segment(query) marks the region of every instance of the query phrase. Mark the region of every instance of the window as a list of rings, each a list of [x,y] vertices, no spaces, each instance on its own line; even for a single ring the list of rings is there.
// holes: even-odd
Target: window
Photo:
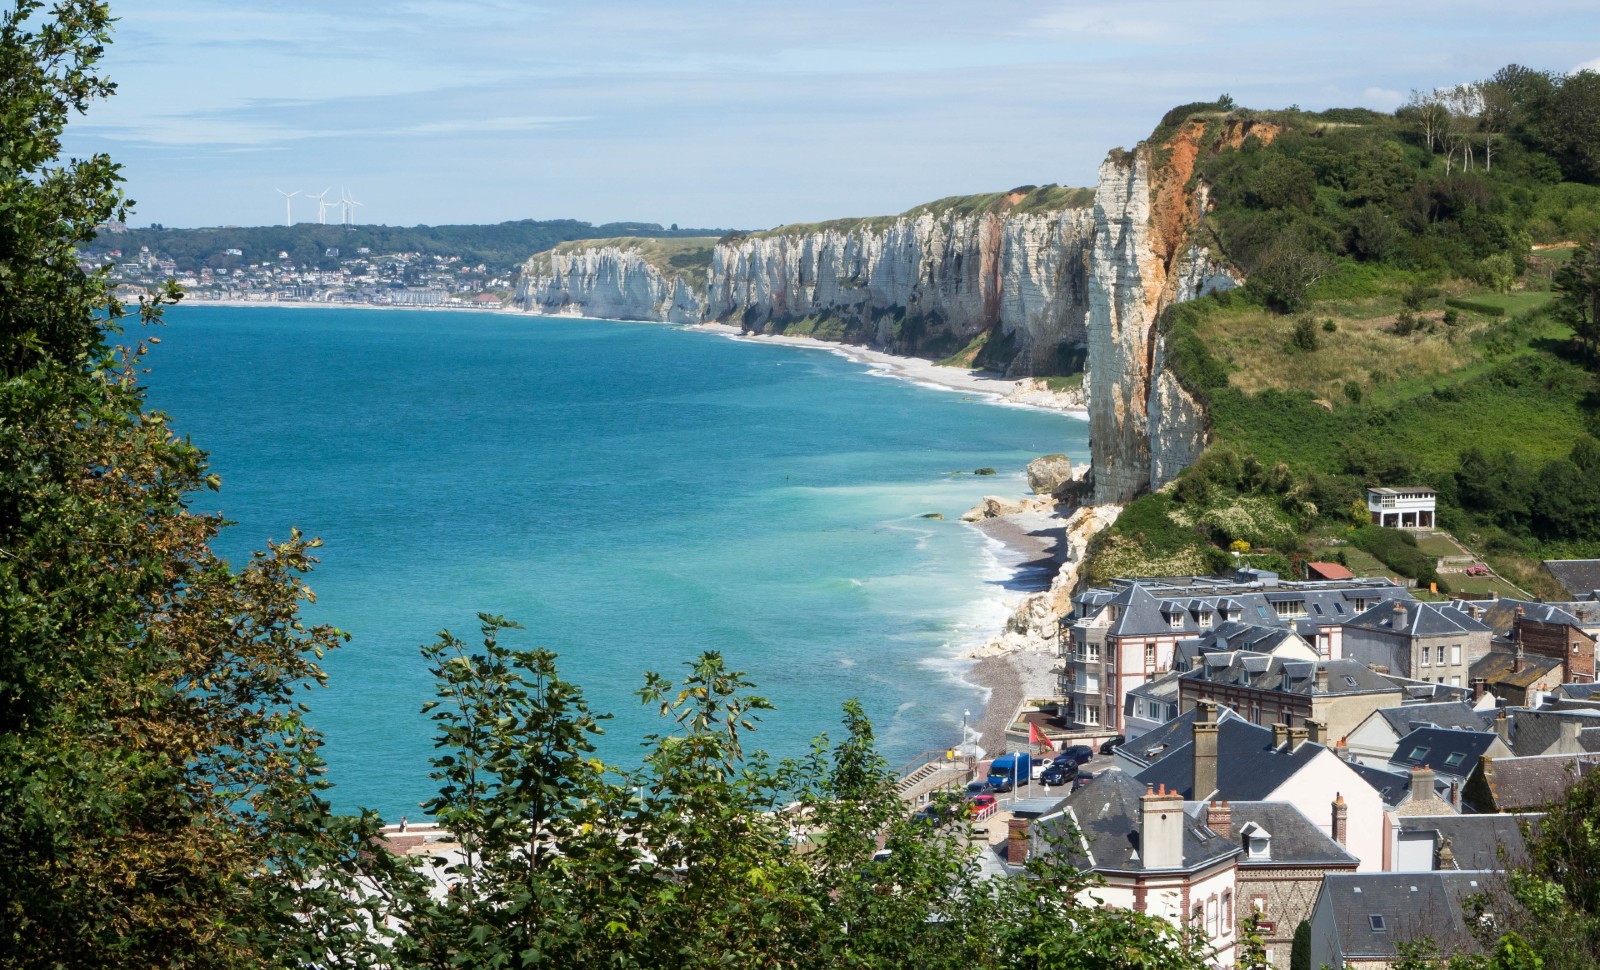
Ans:
[[[1170,627],[1174,630],[1181,630],[1183,627],[1183,620],[1181,614],[1172,614],[1170,617]]]
[[[1450,683],[1452,687],[1457,687],[1461,686],[1461,676],[1452,676],[1450,679]]]
[[[1223,891],[1221,899],[1222,915],[1222,931],[1225,935],[1231,934],[1234,920],[1232,890]]]
[[[1426,746],[1417,746],[1412,749],[1408,759],[1420,764],[1427,755],[1431,749]]]
[[[1250,898],[1251,911],[1267,917],[1268,911],[1267,897],[1263,895],[1255,895]]]
[[[1451,665],[1459,666],[1461,663],[1461,645],[1457,644],[1451,646],[1450,661]]]
[[[1090,643],[1086,645],[1086,659],[1093,661],[1099,661],[1101,654],[1101,646],[1097,643]]]
[[[1421,655],[1420,665],[1423,667],[1431,666],[1430,657],[1431,659],[1431,648],[1426,646],[1421,648]]]
[[[1147,644],[1145,647],[1145,664],[1152,667],[1156,662],[1156,644]]]
[[[1382,915],[1374,914],[1369,916],[1369,924],[1373,932],[1386,932],[1386,926],[1384,917]]]
[[[1383,495],[1380,500],[1380,508],[1391,509],[1396,507],[1396,497],[1393,495]]]
[[[1289,600],[1274,603],[1277,616],[1281,618],[1307,615],[1304,600]]]
[[[1199,615],[1198,621],[1200,629],[1207,629],[1211,628],[1213,614],[1208,610],[1202,611]]]
[[[1463,752],[1454,752],[1447,756],[1444,765],[1447,768],[1458,768],[1466,759],[1466,754]]]
[[[1083,687],[1086,691],[1098,693],[1100,682],[1100,676],[1096,673],[1090,672],[1086,672],[1083,681]]]
[[[1218,935],[1217,917],[1218,911],[1218,903],[1216,897],[1211,897],[1206,904],[1206,931],[1208,936],[1213,937]]]
[[[1095,725],[1099,724],[1100,713],[1098,706],[1092,705],[1086,705],[1083,710],[1083,723],[1091,725]]]

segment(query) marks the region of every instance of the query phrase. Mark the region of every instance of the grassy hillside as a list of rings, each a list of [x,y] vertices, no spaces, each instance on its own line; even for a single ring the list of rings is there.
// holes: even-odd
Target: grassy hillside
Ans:
[[[1551,88],[1506,112],[1511,121],[1426,116],[1424,102],[1387,115],[1364,111],[1246,113],[1225,104],[1187,105],[1164,118],[1157,139],[1203,122],[1210,140],[1194,171],[1214,205],[1200,231],[1249,278],[1244,289],[1173,307],[1161,322],[1175,373],[1208,410],[1213,444],[1200,462],[1159,493],[1139,500],[1094,545],[1093,578],[1223,567],[1240,557],[1293,572],[1306,557],[1338,555],[1383,573],[1432,574],[1431,557],[1402,554],[1380,530],[1362,529],[1366,485],[1428,484],[1440,491],[1441,523],[1526,586],[1539,587],[1538,557],[1600,554],[1600,392],[1593,356],[1574,334],[1563,267],[1588,258],[1600,229],[1600,172],[1555,135],[1573,123],[1547,107],[1566,85],[1589,89],[1591,74],[1548,78]],[[1227,131],[1244,120],[1276,126],[1275,136],[1229,144]],[[1480,104],[1494,103],[1519,76],[1511,68],[1481,86]],[[1429,131],[1440,122],[1459,131]]]
[[[767,231],[734,235],[752,237],[797,236],[829,231],[847,233],[862,229],[885,229],[901,219],[914,218],[927,214],[969,216],[992,212],[1035,213],[1087,207],[1093,204],[1094,189],[1066,187],[1049,184],[1041,186],[1021,186],[1008,191],[948,197],[920,205],[897,215],[837,219],[824,222],[783,225]]]

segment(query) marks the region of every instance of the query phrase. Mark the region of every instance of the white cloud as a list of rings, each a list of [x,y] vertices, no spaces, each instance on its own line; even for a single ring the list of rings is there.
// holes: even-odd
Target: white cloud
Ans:
[[[1405,102],[1407,96],[1396,90],[1372,86],[1364,89],[1361,95],[1361,102],[1363,106],[1380,110],[1391,111],[1397,108]]]

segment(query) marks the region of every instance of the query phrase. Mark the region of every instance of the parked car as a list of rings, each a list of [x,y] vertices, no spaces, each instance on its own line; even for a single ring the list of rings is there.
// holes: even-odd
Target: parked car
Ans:
[[[1019,781],[1025,783],[1032,777],[1032,756],[1030,752],[1008,752],[995,758],[988,769],[987,780],[1000,791],[1010,791]]]
[[[1119,734],[1107,740],[1100,745],[1099,752],[1102,755],[1111,755],[1116,747],[1124,743],[1126,739],[1124,735]]]
[[[1487,566],[1477,565],[1466,567],[1465,573],[1470,576],[1483,576],[1488,574]]]
[[[1016,786],[1010,776],[1003,776],[989,775],[987,782],[993,792],[998,793],[1005,793],[1013,791]]]
[[[994,794],[999,790],[989,782],[984,780],[976,780],[967,785],[965,791],[966,797],[970,798],[986,794]]]
[[[1060,786],[1068,783],[1079,774],[1077,763],[1070,761],[1059,763],[1053,763],[1047,767],[1041,776],[1040,781],[1046,786]]]
[[[995,796],[991,794],[976,795],[968,801],[968,807],[971,815],[977,816],[994,807],[997,801]]]
[[[1095,753],[1093,749],[1085,745],[1075,745],[1066,748],[1053,759],[1056,763],[1061,763],[1069,759],[1076,764],[1081,765],[1091,760]]]
[[[1074,780],[1073,787],[1074,791],[1091,782],[1097,775],[1093,772],[1084,771],[1077,774]]]

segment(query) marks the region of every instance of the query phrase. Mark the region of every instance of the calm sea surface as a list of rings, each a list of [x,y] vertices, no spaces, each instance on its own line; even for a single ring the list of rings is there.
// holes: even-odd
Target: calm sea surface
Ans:
[[[594,709],[613,712],[601,750],[610,761],[636,763],[640,737],[663,726],[633,695],[648,668],[676,680],[684,662],[706,649],[720,650],[776,704],[754,741],[777,756],[800,755],[817,732],[836,729],[841,701],[860,696],[876,723],[882,749],[896,765],[927,749],[955,744],[963,710],[982,703],[955,652],[995,631],[1016,597],[1009,571],[984,537],[955,520],[982,495],[1022,493],[1021,467],[1035,455],[1060,451],[1085,460],[1086,424],[1061,415],[1003,407],[878,376],[829,352],[748,343],[656,325],[461,313],[200,307],[176,307],[151,361],[152,401],[209,452],[225,487],[195,500],[236,520],[219,545],[235,561],[296,525],[326,541],[307,617],[348,630],[353,640],[326,661],[331,687],[310,697],[340,807],[369,806],[394,819],[428,797],[431,724],[418,712],[433,686],[417,648],[444,627],[472,642],[479,612],[501,613],[527,626],[512,642],[558,651],[564,676],[582,685]],[[996,479],[950,474],[985,466],[1001,471]]]

